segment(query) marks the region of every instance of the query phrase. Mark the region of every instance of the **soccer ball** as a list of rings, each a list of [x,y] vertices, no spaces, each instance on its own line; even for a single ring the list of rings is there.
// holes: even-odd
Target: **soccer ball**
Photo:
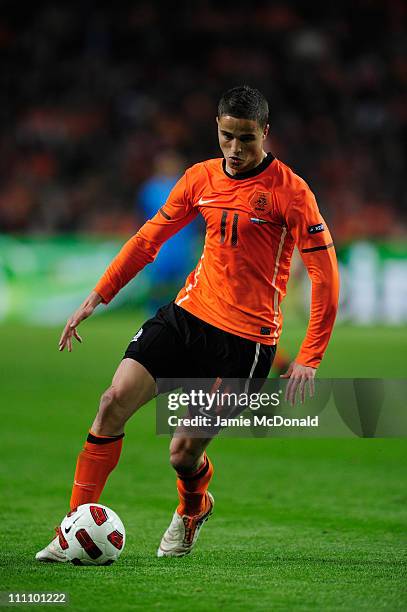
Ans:
[[[83,504],[67,514],[57,531],[60,545],[69,560],[76,565],[109,565],[116,561],[121,554],[125,544],[125,530],[122,522],[116,513],[107,507],[95,503],[93,504]]]

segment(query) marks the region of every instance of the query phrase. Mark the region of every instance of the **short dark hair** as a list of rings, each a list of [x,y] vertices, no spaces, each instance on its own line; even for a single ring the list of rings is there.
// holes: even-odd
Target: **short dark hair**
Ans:
[[[229,115],[233,117],[253,120],[257,121],[261,128],[265,127],[268,121],[269,109],[267,100],[259,90],[252,88],[247,85],[231,88],[223,94],[218,105],[218,117]]]

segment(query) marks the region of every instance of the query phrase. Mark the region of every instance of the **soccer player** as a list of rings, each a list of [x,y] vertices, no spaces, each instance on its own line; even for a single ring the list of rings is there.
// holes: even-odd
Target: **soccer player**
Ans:
[[[223,157],[198,163],[188,169],[174,187],[164,205],[123,247],[84,302],[69,319],[61,335],[59,349],[71,351],[73,339],[82,341],[76,328],[102,303],[106,304],[147,264],[152,262],[165,241],[200,214],[206,222],[206,238],[202,256],[173,302],[164,306],[140,328],[130,343],[109,387],[102,395],[98,412],[77,461],[70,507],[98,501],[108,477],[119,461],[126,421],[144,404],[157,395],[157,380],[175,378],[206,378],[220,380],[226,378],[265,379],[269,372],[283,324],[279,305],[285,294],[293,248],[297,246],[312,282],[311,312],[306,335],[297,355],[284,376],[288,379],[286,393],[288,401],[295,403],[297,391],[303,399],[308,385],[312,395],[315,374],[328,343],[336,316],[338,297],[338,271],[332,239],[309,185],[287,166],[262,148],[269,130],[267,101],[259,91],[245,85],[228,90],[219,101],[217,121],[219,143]],[[192,550],[202,525],[212,513],[214,500],[207,489],[213,474],[213,466],[205,451],[211,439],[180,434],[173,437],[170,447],[170,462],[176,472],[179,504],[158,548],[157,556],[183,556]],[[66,561],[58,536],[35,557],[40,561]]]

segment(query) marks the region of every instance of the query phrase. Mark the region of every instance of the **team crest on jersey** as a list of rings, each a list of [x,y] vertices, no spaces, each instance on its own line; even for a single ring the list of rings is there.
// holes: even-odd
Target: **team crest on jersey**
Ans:
[[[261,217],[266,215],[271,212],[272,208],[271,193],[267,192],[256,191],[253,195],[250,200],[250,204],[251,208],[255,213],[257,217]]]

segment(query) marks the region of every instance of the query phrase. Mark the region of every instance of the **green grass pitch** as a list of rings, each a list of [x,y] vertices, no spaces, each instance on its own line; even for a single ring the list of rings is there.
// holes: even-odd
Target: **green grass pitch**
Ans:
[[[33,560],[36,551],[50,540],[53,528],[66,513],[76,456],[96,410],[100,394],[107,385],[127,343],[138,327],[138,317],[105,315],[82,324],[83,346],[76,345],[73,354],[59,354],[56,347],[60,330],[13,326],[0,327],[1,417],[1,446],[0,481],[1,503],[0,590],[69,592],[71,610],[264,610],[407,610],[406,550],[407,546],[407,440],[338,439],[334,440],[216,439],[208,450],[216,468],[211,488],[216,500],[214,515],[203,529],[196,551],[184,559],[157,559],[154,552],[176,506],[175,477],[168,463],[168,439],[154,436],[154,406],[146,406],[128,424],[121,462],[111,477],[100,501],[116,510],[126,525],[128,541],[120,562],[105,568],[80,568],[70,565],[40,565]],[[407,358],[407,330],[337,327],[320,372],[327,376],[404,377]],[[305,330],[287,326],[282,343],[293,352]]]

